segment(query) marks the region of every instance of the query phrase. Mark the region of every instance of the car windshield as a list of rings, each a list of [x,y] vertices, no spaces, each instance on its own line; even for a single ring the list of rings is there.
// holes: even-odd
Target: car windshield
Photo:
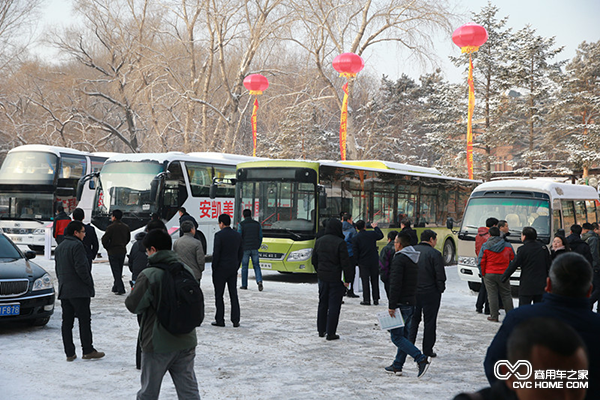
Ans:
[[[14,244],[12,244],[8,238],[0,233],[0,261],[5,262],[9,260],[13,260],[22,258],[21,253],[17,249]]]
[[[535,228],[539,236],[550,236],[550,205],[548,200],[493,197],[487,198],[471,198],[466,208],[462,226],[461,233],[468,234],[476,234],[478,227],[486,227],[485,222],[487,218],[494,217],[500,220],[507,220],[510,232],[516,232],[520,233],[524,227],[531,226]]]

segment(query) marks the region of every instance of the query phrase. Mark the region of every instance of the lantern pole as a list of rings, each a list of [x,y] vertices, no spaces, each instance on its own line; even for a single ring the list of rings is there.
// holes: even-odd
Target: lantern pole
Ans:
[[[473,179],[473,144],[472,121],[475,103],[474,86],[473,72],[472,53],[478,50],[480,46],[486,42],[488,37],[487,31],[481,26],[473,23],[469,23],[462,26],[455,30],[452,36],[453,42],[461,48],[461,52],[469,54],[468,87],[469,87],[468,102],[467,141],[467,167],[469,179]]]
[[[248,89],[251,96],[256,96],[253,105],[253,109],[251,117],[251,122],[253,142],[253,157],[256,157],[257,137],[257,112],[259,107],[258,100],[258,95],[262,95],[263,91],[267,89],[269,85],[268,79],[262,75],[258,74],[253,74],[246,77],[243,82],[244,86]]]
[[[335,70],[339,72],[341,77],[345,77],[347,81],[343,86],[344,95],[342,105],[340,124],[340,131],[339,135],[341,160],[346,161],[347,128],[347,124],[348,90],[349,83],[352,78],[356,77],[357,73],[361,71],[364,67],[364,63],[361,57],[353,53],[344,53],[337,56],[332,63]]]

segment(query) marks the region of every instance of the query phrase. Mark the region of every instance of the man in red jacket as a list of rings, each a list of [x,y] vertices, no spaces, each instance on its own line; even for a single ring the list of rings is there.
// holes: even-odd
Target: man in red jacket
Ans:
[[[498,226],[498,218],[491,217],[486,220],[486,226],[478,228],[478,231],[475,242],[475,253],[478,260],[477,264],[479,267],[480,255],[480,251],[482,246],[490,237],[489,233],[489,229],[494,226]],[[487,293],[484,281],[482,276],[481,280],[481,284],[476,303],[476,312],[480,313],[484,312],[486,315],[490,315],[489,303],[487,299]],[[480,274],[481,276],[481,269]]]
[[[513,306],[511,294],[510,281],[502,282],[502,276],[515,256],[514,251],[511,244],[507,242],[504,238],[500,236],[500,230],[496,226],[489,229],[490,237],[486,243],[481,247],[481,271],[488,294],[488,299],[490,306],[490,315],[487,319],[493,322],[498,322],[499,312],[498,292],[500,294],[506,313],[512,310]]]

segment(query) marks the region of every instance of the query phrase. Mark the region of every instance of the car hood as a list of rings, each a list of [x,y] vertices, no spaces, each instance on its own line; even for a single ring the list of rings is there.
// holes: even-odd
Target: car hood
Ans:
[[[38,265],[24,258],[15,260],[0,259],[0,279],[13,279],[32,278],[36,279],[44,275],[46,271]]]

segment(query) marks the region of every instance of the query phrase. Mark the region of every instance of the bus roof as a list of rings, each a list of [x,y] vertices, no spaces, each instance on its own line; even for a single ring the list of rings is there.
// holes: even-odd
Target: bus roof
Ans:
[[[552,198],[579,199],[598,199],[598,192],[594,187],[583,185],[577,185],[566,183],[561,183],[546,179],[530,179],[526,180],[502,180],[487,182],[480,185],[473,190],[473,193],[481,191],[492,190],[537,191],[547,193]]]
[[[52,153],[58,156],[62,153],[72,154],[77,155],[91,155],[91,153],[74,149],[62,147],[53,146],[36,144],[28,144],[26,145],[19,146],[10,150],[9,153],[18,152],[32,152],[30,151],[45,152]]]
[[[117,154],[109,158],[106,162],[125,162],[130,161],[134,162],[149,161],[156,161],[160,163],[172,161],[206,162],[210,163],[226,165],[235,165],[242,161],[249,159],[256,159],[252,157],[220,153],[200,152],[186,154],[182,152],[168,152],[166,153],[137,153]]]
[[[435,178],[467,182],[471,183],[480,181],[444,176],[436,169],[409,165],[384,161],[371,160],[343,161],[336,161],[322,160],[318,161],[302,160],[266,160],[262,161],[251,161],[238,164],[238,168],[244,168],[255,167],[255,168],[280,166],[281,167],[299,167],[303,166],[316,169],[319,165],[351,169],[357,169],[378,172],[390,173],[414,176]]]

